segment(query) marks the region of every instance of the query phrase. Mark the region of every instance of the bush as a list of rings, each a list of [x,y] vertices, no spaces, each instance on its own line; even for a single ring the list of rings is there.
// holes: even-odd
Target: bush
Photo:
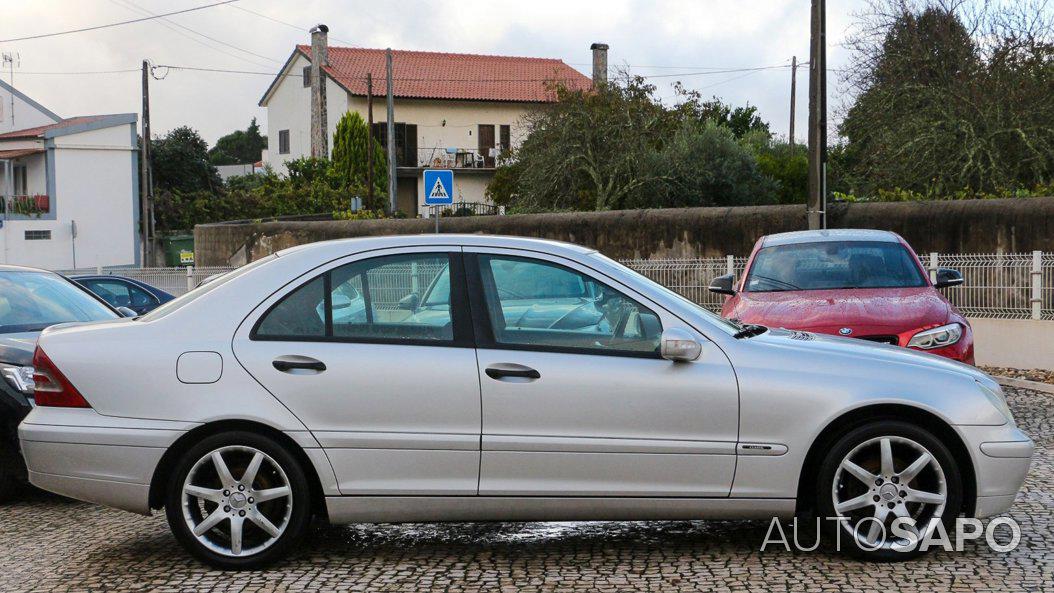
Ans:
[[[737,141],[731,130],[712,121],[702,123],[686,122],[675,134],[664,149],[651,154],[649,167],[657,172],[652,190],[643,194],[645,201],[629,205],[637,208],[662,207],[680,207],[726,205],[748,205],[773,203],[778,185],[760,172],[752,152]]]

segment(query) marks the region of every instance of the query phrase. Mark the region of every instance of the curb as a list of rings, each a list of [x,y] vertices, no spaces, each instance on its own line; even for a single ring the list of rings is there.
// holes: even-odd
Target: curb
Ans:
[[[1033,381],[1000,376],[991,377],[996,380],[1001,385],[1009,387],[1020,388],[1038,391],[1050,394],[1054,394],[1054,385],[1047,383]]]

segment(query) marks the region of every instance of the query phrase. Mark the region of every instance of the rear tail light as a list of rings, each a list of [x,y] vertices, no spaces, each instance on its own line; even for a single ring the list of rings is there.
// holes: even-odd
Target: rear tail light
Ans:
[[[43,406],[80,408],[90,408],[90,405],[38,345],[34,351],[33,362],[34,397],[36,405]]]

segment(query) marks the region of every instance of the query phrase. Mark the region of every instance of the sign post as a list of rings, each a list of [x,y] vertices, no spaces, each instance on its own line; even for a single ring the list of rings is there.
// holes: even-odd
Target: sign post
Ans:
[[[443,205],[451,205],[453,201],[453,171],[448,169],[439,170],[424,170],[423,175],[423,183],[425,194],[425,205],[435,206],[436,233],[439,234],[439,220],[441,212],[439,207]]]

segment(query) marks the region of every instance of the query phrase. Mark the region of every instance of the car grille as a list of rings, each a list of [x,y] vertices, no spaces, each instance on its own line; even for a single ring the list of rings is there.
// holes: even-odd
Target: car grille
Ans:
[[[859,339],[893,345],[899,345],[899,340],[897,335],[872,335],[870,336],[859,336],[858,339]]]

